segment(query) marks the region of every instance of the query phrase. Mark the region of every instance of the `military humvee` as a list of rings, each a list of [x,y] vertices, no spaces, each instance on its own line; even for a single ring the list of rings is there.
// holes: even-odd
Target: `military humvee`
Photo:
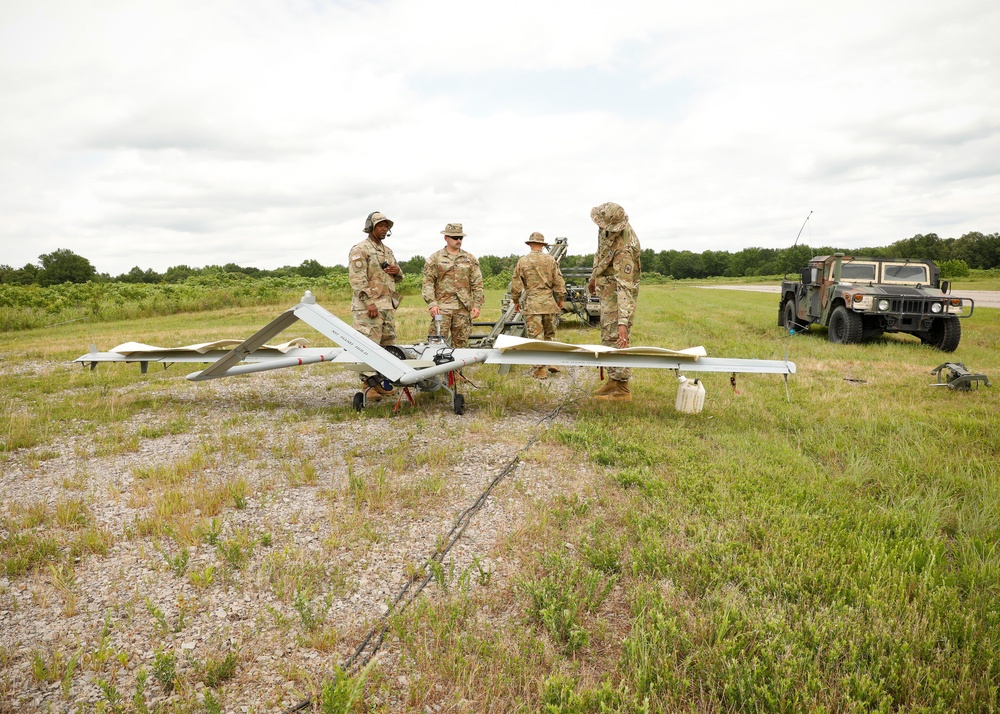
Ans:
[[[827,326],[830,341],[836,343],[856,343],[894,332],[913,334],[924,343],[946,352],[952,352],[958,347],[961,337],[961,318],[970,317],[974,309],[974,300],[950,295],[950,282],[940,280],[940,270],[932,260],[904,260],[845,256],[842,252],[828,256],[815,256],[802,271],[800,281],[782,281],[777,323],[792,332],[807,330],[812,323]]]

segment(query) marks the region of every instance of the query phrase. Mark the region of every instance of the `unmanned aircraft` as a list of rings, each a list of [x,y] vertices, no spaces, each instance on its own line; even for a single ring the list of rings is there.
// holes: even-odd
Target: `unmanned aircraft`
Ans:
[[[413,402],[410,387],[426,392],[444,390],[451,396],[453,412],[460,415],[465,412],[465,398],[458,390],[457,373],[472,364],[529,365],[541,363],[566,367],[621,367],[665,369],[689,372],[761,373],[787,375],[796,373],[795,364],[786,360],[708,358],[703,347],[677,351],[655,347],[635,347],[616,349],[600,345],[583,345],[532,340],[501,334],[490,348],[453,348],[431,337],[425,344],[380,346],[317,304],[311,292],[307,290],[300,302],[284,312],[245,341],[225,340],[175,348],[163,348],[132,342],[120,345],[105,353],[92,346],[90,351],[74,360],[94,369],[101,362],[138,362],[144,374],[150,363],[212,363],[206,368],[187,375],[187,380],[200,381],[303,365],[329,362],[372,375],[365,377],[364,388],[353,395],[353,407],[360,412],[369,402],[369,394],[379,386],[388,391],[391,386],[400,388],[396,409],[404,396]],[[341,347],[337,348],[311,348],[300,338],[275,346],[265,344],[300,319]]]

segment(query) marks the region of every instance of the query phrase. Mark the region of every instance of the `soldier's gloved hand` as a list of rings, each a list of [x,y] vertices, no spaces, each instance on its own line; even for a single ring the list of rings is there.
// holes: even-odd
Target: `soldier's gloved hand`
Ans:
[[[378,308],[376,304],[372,303],[367,306],[367,314],[369,318],[374,318],[378,317],[379,312]]]

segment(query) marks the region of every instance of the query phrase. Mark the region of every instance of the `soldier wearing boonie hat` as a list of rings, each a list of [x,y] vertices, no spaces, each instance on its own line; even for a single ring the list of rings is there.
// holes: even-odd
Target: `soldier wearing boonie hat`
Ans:
[[[617,203],[607,202],[591,209],[591,218],[598,227],[598,246],[588,287],[589,293],[599,295],[601,314],[601,344],[621,349],[628,347],[636,306],[641,268],[639,240],[624,209]],[[631,401],[629,382],[631,370],[627,368],[608,368],[608,381],[593,395],[596,399],[612,401]]]
[[[463,240],[466,236],[461,223],[448,223],[442,232],[446,245],[428,258],[423,269],[422,296],[427,304],[431,319],[428,335],[441,335],[453,348],[466,347],[471,334],[472,320],[478,317],[484,302],[484,291],[482,275],[478,261],[474,256],[463,249]]]
[[[529,253],[519,259],[512,274],[511,287],[511,297],[517,310],[523,314],[526,337],[551,341],[555,339],[557,319],[562,309],[565,292],[565,283],[555,259],[541,248],[548,246],[541,232],[533,232],[525,242],[531,249]],[[538,379],[547,379],[547,372],[559,372],[556,366],[533,365],[533,376]]]
[[[402,299],[397,287],[404,277],[391,249],[383,243],[395,223],[384,214],[376,211],[367,216],[362,230],[369,235],[366,239],[351,248],[349,255],[349,278],[353,293],[352,302],[353,328],[382,346],[393,345],[396,341],[395,311]],[[380,399],[382,394],[391,394],[394,390],[386,390],[380,385],[368,390],[368,399],[374,401]]]

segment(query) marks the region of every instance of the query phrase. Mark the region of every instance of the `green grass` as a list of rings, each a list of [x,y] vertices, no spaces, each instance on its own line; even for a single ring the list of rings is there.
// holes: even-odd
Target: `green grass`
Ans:
[[[642,287],[633,343],[678,347],[704,345],[712,357],[790,358],[799,367],[786,386],[779,376],[755,375],[705,375],[706,405],[700,416],[676,413],[674,374],[636,370],[631,403],[600,405],[577,399],[523,458],[523,469],[542,468],[554,495],[533,495],[531,510],[489,557],[505,564],[499,571],[442,567],[426,594],[391,625],[394,670],[312,684],[329,711],[360,697],[376,712],[406,676],[405,710],[592,712],[689,711],[996,711],[1000,684],[1000,392],[996,386],[963,393],[930,385],[934,366],[953,360],[1000,381],[1000,310],[981,309],[963,323],[963,340],[955,354],[943,354],[901,335],[862,345],[830,345],[822,328],[789,338],[777,325],[777,296],[699,289],[677,282]],[[354,416],[349,404],[299,408],[293,388],[286,400],[244,394],[218,433],[202,434],[164,461],[135,459],[117,496],[138,514],[119,535],[98,525],[95,495],[85,466],[47,503],[3,503],[0,518],[0,572],[19,583],[47,576],[61,591],[66,612],[88,557],[107,557],[117,537],[164,545],[152,558],[170,578],[192,584],[192,602],[222,587],[247,587],[297,611],[298,645],[329,653],[353,646],[356,632],[333,632],[319,622],[332,600],[351,591],[350,559],[387,536],[388,524],[462,496],[448,479],[467,451],[510,435],[511,417],[524,421],[561,403],[558,393],[517,374],[500,378],[491,367],[478,367],[464,420],[443,424],[444,401],[420,398],[416,409]],[[38,473],[71,435],[79,458],[132,456],[150,441],[194,433],[204,397],[182,381],[183,369],[151,370],[105,365],[93,373],[64,366],[94,341],[103,349],[132,338],[166,346],[250,334],[273,317],[273,306],[0,334],[0,464]],[[267,523],[267,499],[312,488],[331,525],[313,550],[294,545],[280,524]],[[162,650],[149,665],[157,689],[188,691],[196,675],[203,684],[237,690],[240,671],[235,654],[224,649],[189,672]],[[88,667],[100,675],[94,656],[70,667],[72,649],[34,651],[30,672],[48,686]],[[376,452],[338,440],[339,421],[394,418],[395,433]],[[417,341],[426,329],[426,312],[408,297],[399,318],[401,340]],[[251,410],[286,410],[287,436],[268,442]],[[308,444],[315,436],[345,471],[336,482]],[[566,322],[559,339],[593,343],[597,332]],[[583,389],[596,389],[597,375],[580,375]],[[490,292],[488,316],[496,317],[499,293]],[[272,481],[253,480],[253,470],[269,472]],[[129,697],[107,687],[105,701]],[[183,557],[195,545],[205,561]]]
[[[831,345],[822,329],[787,339],[777,327],[774,296],[703,291],[669,286],[643,290],[634,342],[684,347],[704,343],[710,355],[783,359],[786,349],[800,371],[789,380],[791,404],[778,377],[741,375],[734,393],[726,375],[707,375],[707,409],[699,416],[677,414],[672,406],[677,383],[651,371],[636,373],[633,402],[597,409],[581,404],[571,425],[553,429],[549,438],[599,469],[603,483],[587,507],[570,504],[536,514],[531,548],[543,543],[538,572],[518,592],[501,595],[529,630],[501,639],[481,626],[475,613],[497,596],[482,595],[466,606],[458,594],[405,623],[403,642],[413,670],[488,711],[517,710],[512,689],[528,693],[523,710],[574,711],[758,710],[763,711],[994,710],[1000,678],[1000,488],[994,476],[1000,470],[999,401],[995,388],[963,393],[930,386],[932,368],[945,361],[964,361],[973,371],[1000,374],[1000,313],[983,309],[967,322],[960,350],[948,356],[901,336],[857,346]],[[581,582],[616,583],[620,593],[610,607],[587,613]],[[462,651],[427,657],[425,647],[458,638]],[[439,620],[454,623],[445,632],[432,635]]]

